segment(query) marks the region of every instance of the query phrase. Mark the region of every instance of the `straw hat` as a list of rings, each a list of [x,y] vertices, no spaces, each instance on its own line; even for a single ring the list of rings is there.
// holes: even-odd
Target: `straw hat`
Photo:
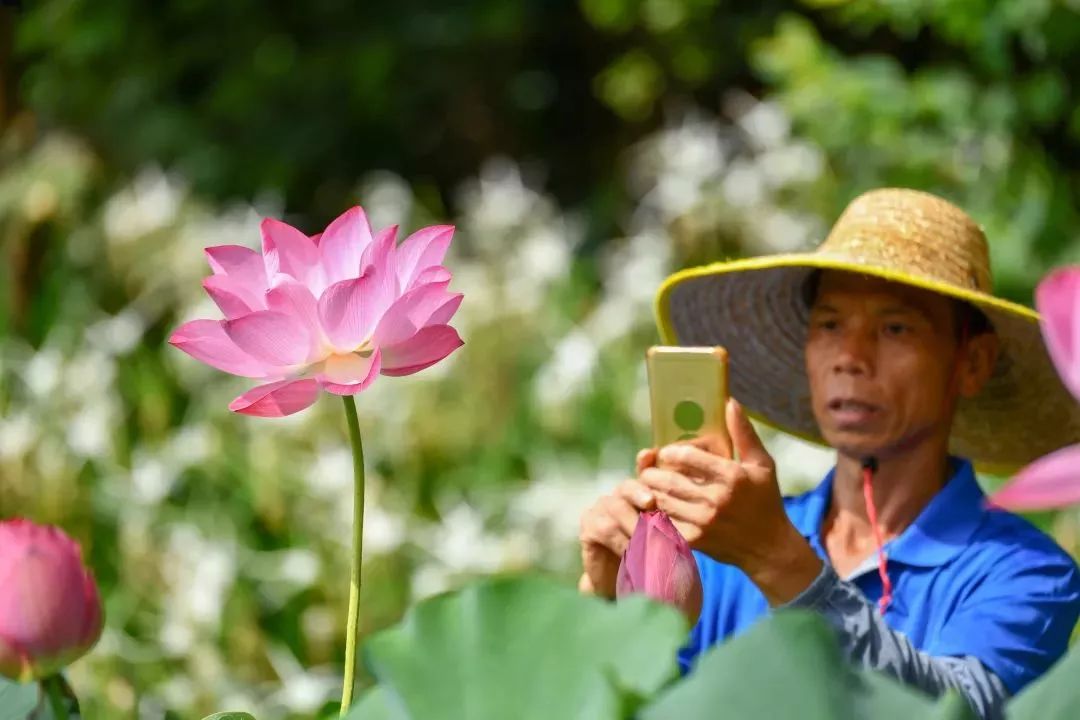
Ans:
[[[960,401],[953,427],[950,452],[970,459],[982,470],[1006,474],[1049,452],[1080,441],[1080,409],[1062,383],[1044,347],[1035,310],[992,296],[988,249],[984,233],[965,212],[936,196],[913,190],[881,188],[856,198],[838,220],[827,238],[813,253],[776,255],[707,265],[676,272],[663,283],[656,297],[656,314],[663,342],[673,345],[726,347],[730,356],[730,391],[757,419],[786,432],[824,445],[813,415],[803,356],[808,314],[804,293],[805,282],[816,268],[855,272],[930,290],[972,304],[987,316],[1000,339],[1001,352],[991,380],[976,398]]]

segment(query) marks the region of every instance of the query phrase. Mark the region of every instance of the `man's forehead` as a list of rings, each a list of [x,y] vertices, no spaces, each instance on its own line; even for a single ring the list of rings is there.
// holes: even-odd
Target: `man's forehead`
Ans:
[[[819,281],[815,304],[827,304],[834,305],[852,302],[865,302],[870,301],[875,304],[895,306],[924,312],[947,311],[952,306],[948,299],[930,291],[877,277],[838,271],[823,271]]]

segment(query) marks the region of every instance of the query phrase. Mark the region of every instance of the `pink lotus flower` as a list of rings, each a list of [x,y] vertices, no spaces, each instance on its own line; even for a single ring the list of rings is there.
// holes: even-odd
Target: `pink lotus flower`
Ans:
[[[1036,305],[1041,315],[1042,333],[1050,356],[1065,385],[1076,398],[1080,401],[1080,265],[1054,271],[1041,281],[1036,291]],[[1080,445],[1073,445],[1044,456],[1021,470],[1013,480],[990,498],[992,504],[1006,509],[1022,511],[1055,508],[1080,502]]]
[[[621,598],[629,594],[642,593],[656,600],[667,603],[684,610],[700,608],[702,593],[699,573],[695,560],[687,543],[664,511],[651,511],[640,514],[628,548],[621,561],[616,584],[616,596]]]
[[[178,327],[168,342],[201,361],[226,372],[263,381],[230,403],[230,410],[256,416],[285,416],[299,411],[313,404],[320,389],[339,395],[353,395],[367,388],[379,374],[397,376],[411,374],[438,362],[464,343],[449,322],[461,303],[462,295],[446,291],[452,276],[441,264],[453,236],[453,226],[428,226],[396,245],[396,225],[373,234],[363,209],[357,206],[338,217],[320,234],[310,237],[283,222],[267,218],[261,225],[262,253],[234,245],[206,248],[212,275],[204,279],[204,288],[223,313],[225,320],[195,320]]]
[[[84,566],[79,546],[60,530],[19,519],[0,522],[0,674],[23,682],[49,676],[83,655],[96,643],[103,629],[103,618],[99,594],[92,575]]]

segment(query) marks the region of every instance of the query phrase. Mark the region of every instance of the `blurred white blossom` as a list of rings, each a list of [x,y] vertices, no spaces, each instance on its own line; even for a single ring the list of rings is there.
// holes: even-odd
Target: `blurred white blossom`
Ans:
[[[544,364],[536,374],[532,382],[532,390],[535,400],[540,407],[559,405],[587,390],[599,353],[594,339],[580,329],[576,329],[564,336],[555,347],[548,362]]]
[[[6,417],[0,417],[0,459],[14,459],[21,458],[31,448],[38,437],[38,424],[28,411],[21,411]]]
[[[24,381],[31,392],[38,396],[46,396],[51,394],[57,387],[61,379],[63,364],[63,357],[57,349],[47,347],[34,354],[30,360],[24,367],[21,374]]]
[[[118,243],[129,242],[160,229],[172,222],[186,193],[186,186],[176,178],[168,176],[158,168],[150,168],[141,172],[132,185],[107,200],[104,213],[104,225],[107,237]]]
[[[145,323],[136,310],[129,309],[104,319],[88,327],[86,331],[87,340],[98,349],[113,355],[124,355],[134,349],[142,338],[145,330]]]
[[[318,668],[304,669],[289,649],[276,643],[269,651],[269,659],[280,681],[277,688],[264,702],[269,708],[261,716],[269,715],[276,708],[306,715],[313,715],[326,703],[340,696],[343,681],[335,668]]]
[[[788,138],[791,126],[789,118],[776,102],[750,100],[748,109],[738,117],[737,122],[753,146],[758,149],[766,149],[778,146]]]
[[[494,310],[493,303],[511,312],[532,313],[538,310],[552,283],[566,277],[575,250],[582,238],[583,230],[580,222],[560,212],[553,200],[527,185],[517,164],[506,158],[496,158],[485,163],[478,178],[463,185],[460,195],[463,216],[459,225],[464,238],[454,241],[478,254],[494,277],[487,288],[479,287],[476,293],[468,292],[464,307],[472,305],[474,309],[462,311],[467,314]],[[479,271],[459,268],[455,264],[456,288],[470,288]]]
[[[627,474],[619,471],[590,471],[587,466],[559,460],[555,458],[536,459],[530,470],[532,481],[526,489],[511,500],[508,513],[510,522],[529,531],[536,538],[544,538],[549,544],[548,550],[554,553],[560,547],[573,547],[578,539],[581,514],[603,495],[611,491]]]
[[[175,481],[175,468],[158,457],[140,453],[136,455],[130,475],[130,497],[134,502],[147,506],[152,506],[158,504],[167,496]]]
[[[163,578],[167,586],[163,608],[164,615],[160,633],[160,640],[165,651],[179,655],[188,651],[201,634],[215,632],[220,622],[226,596],[236,577],[236,549],[233,541],[208,539],[194,526],[187,524],[177,524],[169,528],[162,566]]]
[[[399,175],[386,171],[376,171],[367,175],[361,183],[360,192],[364,209],[373,227],[380,228],[395,225],[401,226],[402,231],[407,232],[406,226],[413,208],[414,197],[410,185]]]
[[[630,188],[639,198],[639,205],[635,212],[639,217],[643,211],[656,213],[661,222],[667,222],[689,212],[706,197],[719,178],[727,163],[730,144],[723,136],[720,124],[695,113],[690,113],[681,120],[672,123],[641,144],[631,165],[627,181]]]
[[[68,447],[77,455],[84,458],[103,458],[109,454],[112,441],[112,428],[115,423],[115,414],[109,402],[102,400],[84,406],[75,413],[68,423],[66,438]]]
[[[729,205],[738,208],[746,208],[758,206],[765,200],[767,191],[764,174],[759,166],[748,161],[740,159],[732,164],[730,171],[724,177],[721,184],[722,199]]]

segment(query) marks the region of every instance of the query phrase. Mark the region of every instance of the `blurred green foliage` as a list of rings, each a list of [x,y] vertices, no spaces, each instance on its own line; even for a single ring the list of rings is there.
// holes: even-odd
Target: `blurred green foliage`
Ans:
[[[942,193],[971,211],[989,235],[999,292],[1024,303],[1048,266],[1080,260],[1077,173],[1080,146],[1078,9],[1065,0],[794,1],[627,0],[344,3],[40,0],[0,12],[0,511],[62,524],[81,540],[107,596],[108,630],[99,648],[71,670],[87,717],[186,717],[226,707],[248,708],[262,718],[300,717],[332,705],[340,687],[347,582],[350,468],[339,403],[325,400],[296,418],[275,423],[230,415],[225,404],[247,385],[201,366],[164,344],[179,320],[215,314],[199,287],[207,244],[257,244],[257,216],[273,213],[313,233],[351,203],[362,201],[378,225],[452,221],[460,228],[448,263],[466,300],[457,322],[467,345],[448,362],[413,378],[382,379],[358,400],[372,480],[363,602],[364,632],[392,625],[410,602],[477,575],[537,566],[567,580],[575,576],[577,513],[631,468],[634,450],[648,438],[642,352],[654,339],[650,296],[666,273],[689,262],[809,247],[856,192],[889,183]],[[815,481],[829,458],[785,437],[769,436],[790,492]],[[1042,519],[1066,547],[1080,548],[1075,512]]]

